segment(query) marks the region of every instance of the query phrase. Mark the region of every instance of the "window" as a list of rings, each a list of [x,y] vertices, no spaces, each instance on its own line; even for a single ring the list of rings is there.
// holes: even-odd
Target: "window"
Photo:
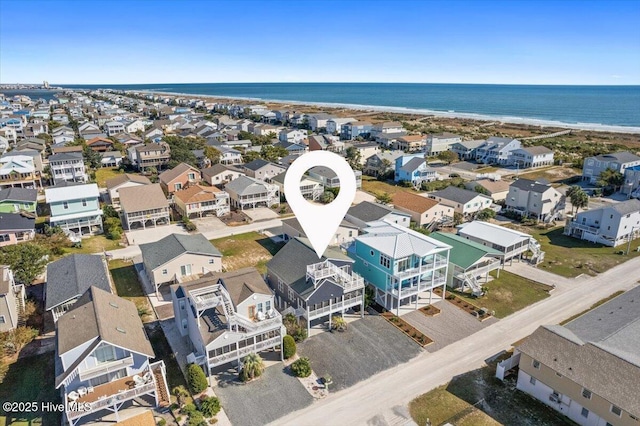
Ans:
[[[621,416],[622,412],[621,408],[618,407],[614,405],[611,405],[611,409],[610,410],[611,412],[619,417]]]
[[[175,190],[179,190],[182,189],[182,184],[180,183],[176,183],[175,186]]]
[[[536,378],[532,376],[530,378],[530,384],[531,384],[535,386],[537,382]]]
[[[98,363],[103,363],[112,361],[116,359],[115,352],[115,348],[112,346],[103,346],[95,350],[94,354]]]
[[[162,271],[162,275],[166,275],[168,274],[168,270],[167,269],[163,269]]]
[[[68,202],[64,201],[63,203],[63,207],[64,209],[68,209]]]
[[[288,295],[289,301],[290,299],[293,303],[295,296],[293,291],[290,287],[288,290]]]
[[[586,418],[588,418],[589,414],[589,410],[583,407],[581,413],[582,416]]]
[[[390,258],[387,256],[383,254],[381,254],[380,257],[380,265],[386,268],[390,268]]]
[[[370,255],[373,256],[375,255],[374,250],[370,250]]]
[[[271,301],[266,301],[265,304],[265,311],[267,312],[271,311]]]
[[[209,264],[213,264],[215,263],[215,259],[214,258],[210,258],[212,259],[209,259]]]
[[[592,394],[591,391],[585,388],[583,388],[582,392],[582,396],[587,399],[591,399]]]
[[[195,180],[195,174],[193,173],[189,173],[188,175],[188,179],[191,181]]]
[[[281,292],[283,292],[284,286],[284,284],[282,280],[278,279],[278,290]]]
[[[258,303],[257,306],[257,311],[260,312],[264,312],[263,308],[263,304],[262,303]]]
[[[4,315],[0,315],[0,324],[5,324],[6,322],[6,320]]]
[[[0,242],[5,242],[10,241],[10,238],[9,234],[0,234]]]
[[[532,365],[535,369],[540,369],[540,362],[536,360],[533,360]]]
[[[87,201],[86,199],[82,199],[82,206],[85,207],[87,206]]]
[[[180,267],[181,273],[182,276],[186,276],[191,275],[191,265],[189,264],[185,265],[183,265]]]

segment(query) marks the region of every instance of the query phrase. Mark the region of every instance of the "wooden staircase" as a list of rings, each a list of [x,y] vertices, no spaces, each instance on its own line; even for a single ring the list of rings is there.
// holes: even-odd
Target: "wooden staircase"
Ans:
[[[153,369],[153,374],[155,378],[156,382],[156,388],[158,396],[159,404],[160,407],[167,407],[171,404],[170,395],[167,394],[167,387],[164,376],[160,368]]]

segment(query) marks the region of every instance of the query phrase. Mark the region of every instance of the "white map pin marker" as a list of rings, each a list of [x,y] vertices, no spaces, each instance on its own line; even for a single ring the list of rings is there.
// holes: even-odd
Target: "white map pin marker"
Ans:
[[[286,199],[312,245],[318,257],[321,258],[354,199],[356,192],[356,180],[353,170],[344,158],[334,153],[323,151],[312,151],[304,154],[295,160],[287,170],[284,181],[284,188]],[[340,182],[340,190],[335,200],[326,205],[314,205],[304,198],[300,191],[300,181],[305,172],[311,168],[321,166],[329,168],[335,172]]]

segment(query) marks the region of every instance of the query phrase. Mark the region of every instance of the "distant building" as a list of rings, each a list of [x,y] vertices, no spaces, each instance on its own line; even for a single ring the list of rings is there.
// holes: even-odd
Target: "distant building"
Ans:
[[[551,150],[543,146],[531,146],[533,147],[520,148],[512,151],[512,156],[511,160],[512,164],[517,166],[520,168],[529,168],[553,165],[554,163],[554,152]]]
[[[490,164],[494,164],[502,166],[512,165],[512,153],[513,151],[521,148],[521,142],[517,139],[497,137],[491,137],[475,149],[475,160],[479,163]]]
[[[343,124],[341,128],[340,136],[342,140],[353,140],[359,137],[367,138],[370,134],[373,127],[371,123],[362,121],[354,121],[347,123]]]
[[[580,212],[573,218],[566,223],[564,234],[573,237],[613,247],[620,245],[640,236],[640,200],[635,199],[631,199],[626,201],[602,207]]]
[[[443,133],[439,134],[430,134],[426,139],[425,154],[428,156],[437,156],[440,152],[446,151],[450,149],[452,145],[462,142],[462,137],[458,135],[450,133]]]
[[[615,153],[599,155],[594,157],[589,157],[584,160],[583,167],[582,180],[587,181],[592,184],[596,183],[600,175],[605,170],[610,169],[624,174],[626,169],[640,165],[640,157],[627,151],[624,151]]]

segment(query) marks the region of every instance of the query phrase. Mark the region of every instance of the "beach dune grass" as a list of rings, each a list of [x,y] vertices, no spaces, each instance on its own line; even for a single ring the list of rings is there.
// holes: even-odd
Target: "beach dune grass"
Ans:
[[[242,234],[234,235],[217,239],[211,241],[214,246],[219,249],[223,256],[223,267],[228,271],[236,270],[248,267],[255,267],[261,273],[266,273],[266,264],[280,248],[284,246],[284,243],[275,243],[269,238],[257,232],[249,232]]]

